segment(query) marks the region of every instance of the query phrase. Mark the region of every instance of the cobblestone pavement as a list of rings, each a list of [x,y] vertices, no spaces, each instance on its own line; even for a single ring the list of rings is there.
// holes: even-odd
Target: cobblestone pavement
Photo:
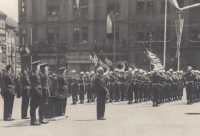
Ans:
[[[152,102],[147,102],[136,104],[131,105],[127,105],[127,101],[124,102],[110,103],[106,105],[106,112],[105,117],[108,119],[105,121],[96,121],[96,103],[93,103],[81,105],[71,105],[71,98],[68,99],[67,114],[68,118],[62,120],[54,121],[50,121],[50,123],[46,125],[36,126],[30,126],[30,120],[21,120],[20,117],[21,103],[21,99],[15,99],[13,113],[13,118],[16,120],[12,122],[5,122],[2,120],[3,116],[3,99],[0,99],[0,109],[2,109],[0,113],[0,132],[1,136],[55,136],[68,136],[66,135],[75,136],[140,136],[200,136],[200,102],[192,105],[186,105],[186,101],[184,96],[184,100],[171,103],[167,103],[163,104],[159,107],[152,107]]]

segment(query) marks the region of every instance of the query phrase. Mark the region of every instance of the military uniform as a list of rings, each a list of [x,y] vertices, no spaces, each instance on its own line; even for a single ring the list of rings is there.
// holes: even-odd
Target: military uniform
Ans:
[[[79,87],[79,96],[80,104],[83,104],[84,102],[85,88],[85,78],[83,74],[82,73],[79,79],[79,85],[78,83]]]
[[[76,74],[71,76],[70,77],[71,90],[72,98],[73,103],[71,104],[77,104],[78,98],[78,92],[79,88],[78,83],[79,79],[77,75]]]
[[[109,95],[110,99],[109,102],[113,102],[114,98],[115,86],[115,79],[114,75],[111,74],[110,77],[110,84]]]
[[[3,76],[4,88],[2,94],[4,98],[4,121],[10,121],[14,120],[12,118],[12,113],[14,100],[15,94],[15,86],[14,82],[13,77],[12,75],[7,73],[8,74],[5,74],[4,78]]]
[[[85,86],[86,89],[88,102],[86,103],[90,103],[92,99],[92,95],[91,84],[91,80],[89,76],[87,75],[86,74],[85,80],[85,84],[86,88]]]
[[[93,76],[92,74],[90,78],[91,80],[91,88],[92,98],[92,102],[94,102],[96,98],[96,92],[94,84],[95,79],[95,75]]]
[[[30,81],[29,76],[28,74],[23,74],[21,77],[22,91],[22,100],[21,113],[21,117],[22,119],[26,119],[27,117],[27,112],[29,104],[30,96],[30,91],[31,85]]]

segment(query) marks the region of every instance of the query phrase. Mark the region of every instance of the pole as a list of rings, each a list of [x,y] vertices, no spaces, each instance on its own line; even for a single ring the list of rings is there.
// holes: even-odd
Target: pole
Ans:
[[[55,38],[56,50],[56,69],[58,73],[58,49],[57,40],[57,36],[55,34]]]
[[[116,31],[115,28],[116,14],[115,16],[114,21],[114,40],[113,53],[113,62],[115,65],[115,48],[116,42],[115,39],[116,41],[115,37],[116,39],[115,32]]]
[[[150,41],[150,53],[151,51],[151,39]],[[150,63],[150,72],[151,70],[151,61]]]
[[[163,56],[164,54],[163,59],[163,65],[165,69],[166,66],[166,33],[167,29],[166,31],[167,27],[167,0],[165,0],[165,15],[164,28],[164,51]]]
[[[178,61],[178,65],[177,63],[178,67],[177,69],[179,72],[180,68],[180,48],[179,48]],[[181,18],[181,13],[179,11],[179,21]],[[178,47],[178,46],[177,45],[177,47]]]
[[[31,28],[31,45],[32,47],[33,42],[32,35],[33,37],[32,30],[32,26]],[[31,55],[31,65],[32,63],[32,53]],[[32,70],[32,64],[31,66],[31,72]],[[31,49],[32,49],[33,48],[31,48]]]

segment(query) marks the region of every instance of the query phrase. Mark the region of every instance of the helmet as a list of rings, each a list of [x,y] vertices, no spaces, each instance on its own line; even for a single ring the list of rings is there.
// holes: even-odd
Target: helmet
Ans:
[[[76,73],[76,71],[74,70],[70,71],[73,73]]]
[[[82,75],[84,75],[84,72],[82,71],[79,73]]]
[[[190,66],[189,65],[187,69],[189,70],[192,70],[192,67]]]
[[[173,69],[169,69],[169,72],[173,72]]]
[[[91,74],[94,74],[94,71],[91,71]]]
[[[89,74],[88,70],[86,73],[87,74]]]

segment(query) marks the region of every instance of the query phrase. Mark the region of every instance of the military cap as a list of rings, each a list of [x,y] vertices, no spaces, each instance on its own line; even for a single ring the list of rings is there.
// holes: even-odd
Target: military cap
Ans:
[[[89,74],[88,70],[86,73],[87,74]]]
[[[157,73],[159,71],[157,69],[153,69],[153,73]]]
[[[172,73],[176,74],[178,72],[175,71]]]
[[[7,65],[6,68],[7,72],[11,67],[14,67],[11,65]]]
[[[192,67],[190,66],[189,65],[187,69],[189,70],[192,70]]]
[[[173,69],[169,69],[169,72],[173,72]]]
[[[84,72],[82,71],[79,73],[82,75],[84,75]]]
[[[138,72],[142,74],[144,72],[141,70]]]
[[[70,71],[73,73],[76,73],[76,71],[74,70]]]
[[[146,72],[142,75],[146,76],[148,74]]]
[[[170,72],[168,70],[166,73],[170,74]]]
[[[135,68],[135,72],[138,72],[140,70],[136,69]]]
[[[31,65],[37,65],[41,62],[38,61],[34,61],[34,63],[33,61]]]
[[[41,65],[40,63],[40,68],[45,68],[43,67],[47,66],[47,63],[42,63]]]
[[[65,68],[67,67],[63,67],[59,68],[59,71],[67,69]]]
[[[128,71],[132,71],[134,69],[130,68],[129,67]]]
[[[92,71],[91,70],[91,74],[94,74],[96,72]]]

